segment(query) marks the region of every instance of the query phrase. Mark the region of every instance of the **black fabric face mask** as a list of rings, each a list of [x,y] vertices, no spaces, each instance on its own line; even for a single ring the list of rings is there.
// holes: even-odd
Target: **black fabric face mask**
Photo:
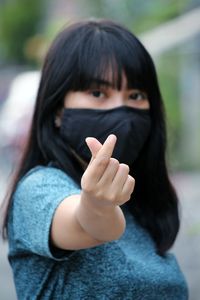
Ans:
[[[148,109],[141,109],[124,106],[122,106],[112,109],[77,109],[76,108],[70,109],[65,109],[63,113],[60,130],[60,133],[62,137],[79,156],[87,162],[89,162],[91,158],[91,153],[85,141],[85,137],[94,137],[100,141],[103,144],[109,134],[114,134],[117,136],[117,140],[112,157],[118,159],[120,163],[132,164],[138,156],[149,134],[151,125],[150,113]]]

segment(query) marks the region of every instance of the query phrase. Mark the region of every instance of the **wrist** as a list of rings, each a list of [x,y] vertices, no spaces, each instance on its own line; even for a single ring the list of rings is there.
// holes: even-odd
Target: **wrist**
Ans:
[[[109,215],[114,213],[118,206],[118,205],[109,204],[105,205],[106,204],[101,203],[101,200],[97,200],[91,199],[91,197],[85,193],[83,192],[81,193],[80,206],[84,209],[85,209],[89,212],[93,213],[99,216],[104,216]]]
[[[92,199],[85,199],[83,195],[76,210],[76,218],[79,223],[84,230],[94,238],[100,241],[110,241],[118,239],[123,233],[125,229],[126,225],[126,221],[123,213],[121,209],[118,205],[105,207],[99,207],[88,201]]]

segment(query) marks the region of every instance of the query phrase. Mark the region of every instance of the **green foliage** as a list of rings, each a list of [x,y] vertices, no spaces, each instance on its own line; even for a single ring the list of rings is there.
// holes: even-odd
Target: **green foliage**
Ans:
[[[159,58],[157,68],[159,80],[159,83],[161,90],[165,107],[166,114],[166,118],[168,137],[168,157],[172,168],[175,169],[179,167],[181,158],[178,153],[180,145],[181,120],[180,103],[179,104],[180,98],[180,85],[179,81],[180,71],[180,65],[179,56],[176,50],[173,50]]]
[[[42,14],[42,1],[40,0],[29,1],[25,0],[17,0],[13,1],[8,1],[0,5],[0,21],[1,19],[0,28],[0,38],[4,59],[11,61],[20,62],[25,62],[24,51],[23,53],[25,43],[27,39],[33,35],[37,31],[38,27],[38,22],[40,21]]]
[[[127,26],[128,28],[133,30],[134,33],[138,34],[149,30],[153,28],[182,14],[187,8],[192,1],[193,0],[159,0],[161,1],[154,0],[148,1],[134,0],[95,0],[97,1],[89,0],[85,0],[84,2],[84,6],[86,1],[87,5],[88,15],[100,18],[107,18],[115,20],[120,22]],[[84,10],[83,1],[78,0],[79,4]]]
[[[175,50],[170,52],[169,52],[165,55],[164,55],[159,59],[158,72],[160,85],[163,96],[166,109],[169,121],[171,125],[171,126],[175,127],[179,126],[180,122],[179,99],[180,99],[179,90],[179,84],[178,80],[180,69],[179,71],[180,67],[179,57]]]

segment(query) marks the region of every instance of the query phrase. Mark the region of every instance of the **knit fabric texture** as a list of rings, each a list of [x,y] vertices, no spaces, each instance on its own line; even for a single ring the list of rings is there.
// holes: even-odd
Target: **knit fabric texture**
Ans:
[[[123,235],[117,240],[105,243],[99,246],[75,251],[53,249],[50,242],[50,230],[53,217],[56,209],[63,200],[73,194],[80,194],[80,188],[65,172],[53,167],[37,166],[27,173],[20,181],[15,192],[9,214],[8,230],[9,248],[8,258],[12,268],[17,295],[19,300],[31,299],[72,300],[84,299],[99,300],[115,299],[130,300],[188,300],[188,291],[185,279],[173,254],[168,252],[165,257],[157,255],[154,243],[149,234],[135,221],[126,204],[122,206],[126,221],[126,229]]]

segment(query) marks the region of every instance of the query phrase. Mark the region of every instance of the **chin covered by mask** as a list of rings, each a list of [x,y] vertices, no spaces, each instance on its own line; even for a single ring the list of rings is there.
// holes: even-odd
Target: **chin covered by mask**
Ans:
[[[124,163],[130,165],[133,163],[138,156],[150,132],[151,122],[149,110],[145,109],[141,109],[124,106],[120,106],[120,107],[109,109],[65,109],[63,113],[60,130],[60,133],[62,137],[66,142],[81,158],[87,162],[89,162],[91,158],[91,153],[85,141],[85,137],[94,137],[100,141],[103,144],[109,134],[116,134],[117,140],[112,157],[116,158],[120,163]]]

